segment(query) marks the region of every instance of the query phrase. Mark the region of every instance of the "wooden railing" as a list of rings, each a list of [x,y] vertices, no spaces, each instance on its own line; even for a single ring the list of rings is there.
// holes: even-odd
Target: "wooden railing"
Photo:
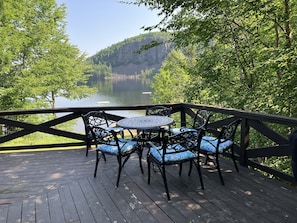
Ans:
[[[209,126],[213,128],[220,127],[235,119],[242,118],[241,126],[238,131],[235,149],[238,161],[243,166],[254,168],[272,175],[276,177],[295,184],[297,177],[263,165],[261,161],[274,156],[278,157],[287,156],[291,157],[292,151],[289,141],[289,136],[297,127],[297,119],[273,115],[222,108],[205,105],[199,105],[183,103],[177,104],[164,104],[162,105],[172,107],[173,118],[175,116],[176,125],[186,125],[194,115],[196,109],[204,109],[209,111],[212,115]],[[132,111],[145,110],[146,108],[154,105],[137,105],[135,106],[124,106],[88,107],[68,108],[48,109],[15,111],[0,111],[0,124],[6,129],[14,129],[14,131],[2,133],[0,137],[0,151],[13,150],[32,149],[64,147],[75,146],[86,146],[84,132],[71,131],[58,128],[57,125],[65,123],[72,120],[81,119],[81,115],[93,110],[106,110],[109,120],[117,121],[123,118],[123,117],[109,113],[116,111]],[[40,132],[63,137],[74,140],[74,142],[68,142],[45,144],[34,144],[34,141],[28,145],[21,145],[7,146],[6,143],[36,132]],[[41,116],[46,114],[55,114],[51,120],[43,121],[37,124],[34,122],[24,121],[19,117],[30,117]],[[255,145],[250,143],[255,136],[267,139],[265,145]],[[281,126],[286,130],[284,134],[279,132],[272,128]]]

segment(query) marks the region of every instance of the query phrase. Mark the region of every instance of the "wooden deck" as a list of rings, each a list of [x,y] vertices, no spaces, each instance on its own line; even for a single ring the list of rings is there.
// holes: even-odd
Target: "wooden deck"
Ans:
[[[162,180],[159,173],[152,173],[151,185],[147,185],[147,170],[143,176],[140,171],[136,157],[130,159],[123,170],[119,188],[115,187],[117,167],[114,157],[107,157],[107,162],[99,163],[97,178],[92,178],[95,156],[94,151],[89,152],[89,157],[85,157],[85,149],[72,150],[26,153],[0,154],[0,223],[25,222],[79,222],[84,223],[101,222],[160,222],[164,223],[171,222],[183,223],[196,222],[240,222],[297,222],[297,189],[277,181],[266,178],[257,173],[241,167],[239,173],[235,172],[232,163],[226,160],[222,164],[224,180],[226,185],[222,187],[217,173],[205,167],[202,168],[205,190],[201,190],[197,172],[193,172],[191,176],[187,176],[187,167],[185,166],[182,176],[178,176],[178,167],[168,167],[168,178],[171,201],[167,201]],[[145,159],[143,163],[146,171],[146,164]]]

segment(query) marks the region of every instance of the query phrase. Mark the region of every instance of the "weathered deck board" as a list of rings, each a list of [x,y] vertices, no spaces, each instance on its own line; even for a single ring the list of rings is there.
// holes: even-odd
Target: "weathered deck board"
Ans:
[[[115,157],[107,157],[107,162],[100,162],[97,177],[93,179],[94,161],[95,155],[92,150],[86,158],[84,149],[72,150],[28,153],[0,154],[0,223],[23,222],[70,222],[79,223],[125,222],[241,222],[297,222],[297,189],[275,180],[267,178],[246,168],[240,167],[240,172],[236,172],[231,162],[227,161],[222,161],[223,174],[225,186],[221,185],[217,172],[205,166],[202,168],[205,190],[201,189],[197,171],[193,169],[191,176],[187,176],[188,166],[184,166],[182,175],[178,176],[178,167],[170,165],[167,169],[169,188],[172,200],[168,202],[166,198],[165,190],[161,176],[158,171],[152,172],[151,185],[147,184],[147,168],[145,159],[143,163],[145,173],[141,174],[136,156],[131,157],[124,168],[121,177],[119,189],[115,187],[117,171],[117,165]]]

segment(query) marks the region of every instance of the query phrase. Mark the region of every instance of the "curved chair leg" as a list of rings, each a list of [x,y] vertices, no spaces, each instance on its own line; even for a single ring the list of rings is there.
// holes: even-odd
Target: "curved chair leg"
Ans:
[[[197,160],[197,164],[194,160],[194,163],[198,172],[199,177],[201,186],[201,187],[204,191],[204,185],[202,175],[200,164],[200,162],[198,158]],[[192,162],[191,160],[191,166],[192,164],[193,160]]]
[[[86,158],[88,156],[88,152],[91,147],[91,143],[90,139],[87,139],[86,142]]]
[[[191,160],[189,165],[191,165],[189,167],[188,176],[190,176],[192,171],[192,162]],[[179,170],[179,175],[181,175],[182,171],[182,165],[184,164],[180,163],[179,166],[180,167]]]
[[[142,165],[142,148],[141,148],[137,151],[139,158],[139,164],[142,174],[144,174],[143,168]]]
[[[189,171],[188,172],[188,176],[190,176],[192,171],[192,165],[193,161],[191,159],[190,164]]]
[[[225,185],[224,182],[222,175],[220,166],[219,161],[219,156],[217,153],[216,158],[216,164],[219,175],[222,185]]]
[[[151,172],[151,163],[148,157],[147,159],[148,173],[148,184],[150,184]]]
[[[117,179],[116,186],[118,187],[120,179],[121,172],[125,164],[128,160],[130,158],[130,154],[126,156],[123,162],[122,161],[122,156],[117,156],[117,158],[119,166]]]
[[[180,163],[179,166],[179,176],[181,176],[182,170],[182,163]]]
[[[106,157],[104,153],[102,153],[103,158],[106,163]]]
[[[118,161],[119,165],[118,174],[117,178],[116,187],[118,187],[120,179],[120,175],[121,175],[122,168],[124,164],[121,163],[121,156],[117,156]]]
[[[100,151],[96,150],[96,160],[94,173],[94,177],[96,177],[97,170],[99,161],[100,160],[99,153],[99,152]]]
[[[233,161],[236,171],[239,172],[239,170],[236,162],[235,157],[233,146],[232,145],[231,152]]]
[[[169,190],[168,187],[166,175],[165,169],[165,165],[163,165],[162,167],[162,171],[160,168],[161,172],[161,174],[163,179],[166,192],[167,196],[167,199],[170,200]]]

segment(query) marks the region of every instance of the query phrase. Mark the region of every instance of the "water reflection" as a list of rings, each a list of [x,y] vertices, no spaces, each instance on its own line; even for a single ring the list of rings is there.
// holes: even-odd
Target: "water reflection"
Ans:
[[[59,108],[64,107],[80,107],[109,106],[127,106],[132,105],[151,104],[151,94],[143,94],[143,92],[151,92],[151,90],[149,82],[138,79],[117,79],[115,80],[103,80],[91,83],[91,87],[97,88],[98,92],[91,97],[78,100],[69,100],[65,98],[60,97],[56,99],[56,107]],[[111,113],[127,117],[144,114],[136,111],[131,112],[125,111],[116,111]]]
[[[128,105],[147,104],[151,104],[151,100],[150,95],[141,94],[144,92],[150,92],[151,90],[149,83],[138,79],[117,79],[115,80],[108,80],[100,81],[92,83],[92,87],[97,87],[98,91],[95,97],[99,99],[104,98],[103,102],[104,101],[109,101],[111,105]]]
[[[69,100],[61,97],[56,99],[56,107],[81,107],[96,106],[101,103],[97,102],[109,102],[109,105],[113,106],[145,104],[150,104],[151,102],[150,94],[143,94],[143,92],[151,92],[151,89],[149,83],[138,79],[119,79],[115,80],[103,80],[91,83],[91,87],[98,88],[98,92],[91,97],[78,100]]]

